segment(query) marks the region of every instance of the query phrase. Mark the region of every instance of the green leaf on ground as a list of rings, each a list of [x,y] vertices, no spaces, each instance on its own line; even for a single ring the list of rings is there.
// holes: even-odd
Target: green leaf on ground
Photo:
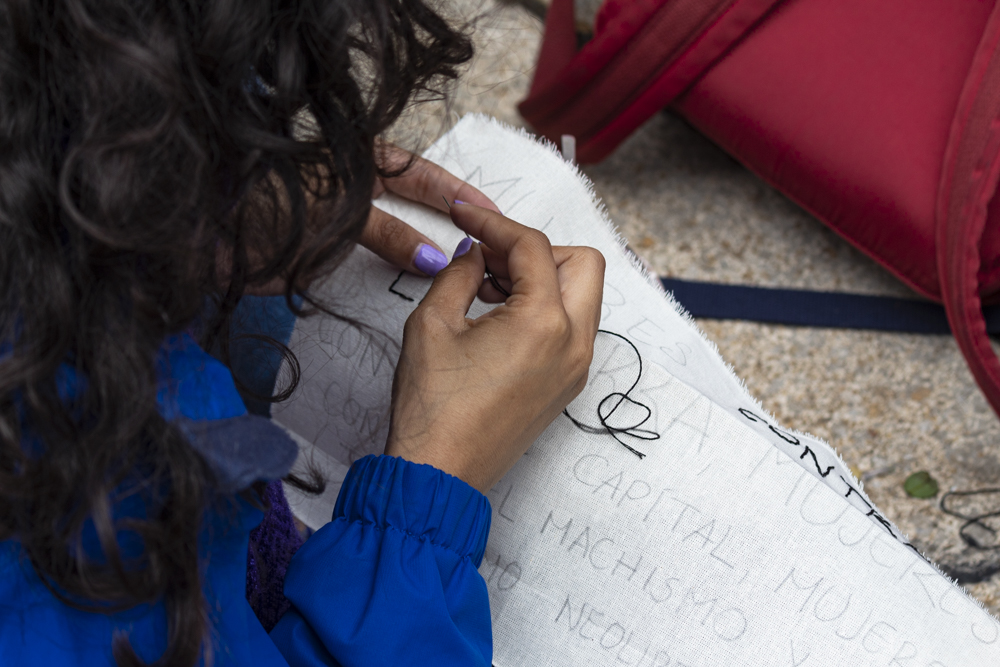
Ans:
[[[904,483],[904,490],[909,496],[922,499],[931,498],[937,495],[939,491],[939,486],[936,480],[926,471],[919,471],[908,476]]]

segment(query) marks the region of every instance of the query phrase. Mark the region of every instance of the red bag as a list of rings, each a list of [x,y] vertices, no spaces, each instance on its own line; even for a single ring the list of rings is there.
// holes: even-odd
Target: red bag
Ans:
[[[994,409],[1000,414],[1000,364],[990,348],[981,303],[1000,296],[1000,197],[994,198],[1000,176],[1000,4],[992,0],[607,0],[596,17],[594,38],[578,50],[574,28],[572,0],[553,0],[531,93],[519,106],[524,117],[541,133],[555,141],[563,134],[575,135],[579,161],[599,161],[650,116],[668,105],[768,183],[776,187],[923,295],[944,303],[953,333],[975,377]]]

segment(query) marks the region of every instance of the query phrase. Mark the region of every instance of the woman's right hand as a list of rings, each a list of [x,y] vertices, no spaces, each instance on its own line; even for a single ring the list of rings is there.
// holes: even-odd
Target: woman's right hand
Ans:
[[[392,418],[385,453],[433,466],[458,477],[484,492],[493,486],[585,386],[601,312],[605,262],[598,250],[586,247],[552,247],[545,235],[489,210],[466,204],[452,206],[451,218],[458,227],[482,242],[493,274],[511,288],[505,302],[476,320],[465,317],[477,293],[487,296],[494,288],[484,286],[484,248],[476,243],[436,276],[428,293],[406,322],[400,359],[393,384]]]

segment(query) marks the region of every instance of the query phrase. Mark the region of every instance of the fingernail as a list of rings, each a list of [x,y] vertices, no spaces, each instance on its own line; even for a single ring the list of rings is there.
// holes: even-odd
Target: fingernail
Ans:
[[[466,203],[466,202],[459,200],[455,199],[457,200],[454,200],[454,203],[460,205],[465,205]]]
[[[433,277],[449,263],[446,256],[439,250],[427,244],[421,244],[418,249],[414,257],[413,263],[416,268],[427,275]]]
[[[473,239],[466,237],[460,241],[455,251],[452,260],[456,259],[462,256],[468,252],[471,247],[473,243]]]

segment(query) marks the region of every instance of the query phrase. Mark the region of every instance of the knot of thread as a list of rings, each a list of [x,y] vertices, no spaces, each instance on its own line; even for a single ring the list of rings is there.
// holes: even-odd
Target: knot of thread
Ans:
[[[599,435],[607,434],[614,438],[621,445],[641,459],[646,455],[632,447],[621,438],[625,436],[645,441],[652,441],[660,439],[660,434],[650,430],[641,428],[653,415],[650,407],[632,398],[630,394],[637,387],[642,375],[642,357],[635,345],[625,337],[617,333],[605,330],[598,330],[598,333],[615,337],[625,342],[634,353],[638,362],[638,370],[635,378],[630,387],[624,392],[611,392],[599,402],[596,413],[599,425],[586,424],[575,418],[566,409],[562,412],[577,428],[584,432]],[[608,422],[621,407],[626,404],[640,409],[641,418],[631,424],[612,426]]]

